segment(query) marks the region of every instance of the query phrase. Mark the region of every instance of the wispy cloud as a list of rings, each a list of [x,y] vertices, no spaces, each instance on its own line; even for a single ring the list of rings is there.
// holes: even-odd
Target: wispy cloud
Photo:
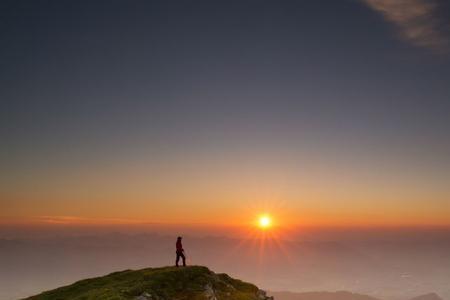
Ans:
[[[66,224],[81,225],[85,224],[88,225],[98,225],[119,224],[152,224],[145,221],[139,220],[130,219],[108,218],[91,218],[72,216],[39,216],[34,218],[31,220],[38,223],[51,224]]]
[[[442,28],[442,25],[437,14],[438,10],[438,3],[434,0],[363,0],[368,6],[382,14],[386,20],[394,24],[397,28],[399,36],[403,39],[417,46],[428,48],[438,52],[448,52],[449,48],[449,38]]]

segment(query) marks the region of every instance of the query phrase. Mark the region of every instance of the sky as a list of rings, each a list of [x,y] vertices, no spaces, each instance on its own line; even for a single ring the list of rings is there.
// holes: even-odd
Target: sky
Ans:
[[[450,2],[429,0],[255,1],[1,1],[0,6],[0,140],[0,223],[139,223],[241,225],[251,221],[260,213],[270,213],[277,224],[344,226],[450,226]]]

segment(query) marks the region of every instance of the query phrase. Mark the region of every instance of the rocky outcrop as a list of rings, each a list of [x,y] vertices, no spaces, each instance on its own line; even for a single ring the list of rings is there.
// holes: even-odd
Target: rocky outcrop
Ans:
[[[266,292],[262,290],[258,290],[257,294],[258,300],[274,300],[274,297],[269,296],[268,297]]]

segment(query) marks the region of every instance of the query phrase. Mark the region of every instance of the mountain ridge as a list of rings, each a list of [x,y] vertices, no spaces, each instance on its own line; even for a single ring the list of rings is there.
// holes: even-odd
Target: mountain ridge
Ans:
[[[439,295],[433,292],[434,293],[429,293],[418,296],[411,299],[409,300],[443,300]]]
[[[311,292],[302,292],[300,293],[284,291],[282,292],[269,292],[268,294],[272,296],[277,300],[380,300],[380,299],[370,296],[364,294],[354,293],[346,291],[327,292],[323,291]]]
[[[327,291],[301,292],[279,291],[269,291],[267,295],[273,296],[277,300],[382,300],[382,299],[363,294],[358,293],[354,293],[347,291],[337,291],[333,292]],[[443,300],[439,295],[433,292],[425,294],[409,299],[410,300]]]

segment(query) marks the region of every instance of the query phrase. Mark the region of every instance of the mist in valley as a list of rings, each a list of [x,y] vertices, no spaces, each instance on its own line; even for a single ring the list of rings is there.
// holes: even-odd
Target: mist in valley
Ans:
[[[216,272],[227,273],[231,276],[254,283],[263,289],[271,291],[309,292],[314,291],[348,291],[388,300],[407,300],[419,295],[434,292],[444,299],[450,299],[450,235],[448,231],[435,229],[421,230],[335,230],[318,229],[292,235],[290,239],[268,237],[264,239],[238,236],[218,236],[192,231],[185,235],[183,241],[189,264],[204,265]],[[68,232],[26,235],[19,238],[8,237],[4,229],[0,243],[0,299],[16,299],[72,283],[81,279],[103,275],[120,270],[174,265],[176,235],[173,228],[162,233],[141,231],[131,232],[121,232],[116,228],[97,232],[80,231],[72,234]]]

